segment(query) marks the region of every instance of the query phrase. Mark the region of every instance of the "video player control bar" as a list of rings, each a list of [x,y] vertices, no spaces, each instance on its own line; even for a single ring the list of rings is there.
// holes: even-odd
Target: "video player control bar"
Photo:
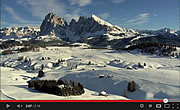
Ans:
[[[1,102],[0,105],[0,110],[27,110],[31,109],[34,110],[51,110],[53,107],[53,110],[59,110],[61,108],[68,108],[66,109],[88,107],[90,109],[94,109],[98,107],[102,107],[107,109],[118,108],[126,108],[127,110],[131,109],[136,110],[180,110],[180,102],[158,103],[150,102],[146,103],[148,102],[139,103],[141,102],[126,102],[128,103],[120,102],[85,102],[12,102],[14,103],[6,102]]]

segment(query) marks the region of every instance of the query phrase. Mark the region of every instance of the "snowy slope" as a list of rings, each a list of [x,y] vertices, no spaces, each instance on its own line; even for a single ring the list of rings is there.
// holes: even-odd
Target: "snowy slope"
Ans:
[[[104,25],[113,26],[113,25],[103,20],[96,16],[97,15],[92,14],[92,16],[91,16],[94,20],[100,24]]]
[[[81,99],[85,100],[92,99],[106,99],[110,100],[113,99],[117,100],[121,99],[125,99],[123,96],[125,91],[126,92],[128,99],[160,99],[167,98],[170,100],[179,100],[179,88],[180,90],[178,75],[179,77],[179,59],[173,59],[166,57],[161,57],[153,55],[144,55],[136,53],[129,53],[125,51],[119,51],[103,49],[85,49],[85,47],[49,47],[45,48],[41,48],[39,52],[27,52],[3,56],[1,62],[4,67],[1,67],[1,81],[3,94],[5,94],[9,97],[17,99],[61,99],[65,100],[72,99]],[[55,95],[37,92],[37,91],[27,88],[27,84],[26,81],[35,76],[37,76],[37,73],[42,64],[45,64],[44,68],[45,76],[39,79],[59,79],[76,80],[80,82],[85,88],[86,93],[80,96],[61,97]],[[138,85],[136,91],[131,93],[127,91],[128,82],[134,80]],[[22,61],[17,61],[19,56],[24,56],[31,59],[31,63],[25,63]],[[52,64],[56,62],[59,59],[65,59],[65,62],[60,63],[58,66],[53,67]],[[97,95],[100,91],[105,91],[110,95],[106,97]],[[146,66],[138,67],[138,63],[142,64],[146,63]],[[50,57],[50,59],[42,60],[42,57]],[[104,75],[105,78],[99,79],[99,75]],[[34,65],[35,70],[30,69]],[[110,75],[114,77],[106,77]],[[132,69],[127,69],[131,67]],[[89,65],[89,61],[91,62]],[[23,92],[23,96],[21,95]]]

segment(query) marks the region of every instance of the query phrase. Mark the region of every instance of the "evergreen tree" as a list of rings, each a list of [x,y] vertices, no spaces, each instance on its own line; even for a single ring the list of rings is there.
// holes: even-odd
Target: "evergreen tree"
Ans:
[[[42,63],[41,68],[42,71],[44,69],[44,65]]]
[[[128,83],[128,91],[133,92],[136,90],[136,85],[135,81],[132,81]]]
[[[59,79],[57,84],[60,85],[65,85],[65,83],[61,80]]]
[[[90,62],[89,60],[88,65],[91,65],[91,61]]]
[[[38,77],[43,77],[44,75],[44,73],[41,69],[38,73]]]

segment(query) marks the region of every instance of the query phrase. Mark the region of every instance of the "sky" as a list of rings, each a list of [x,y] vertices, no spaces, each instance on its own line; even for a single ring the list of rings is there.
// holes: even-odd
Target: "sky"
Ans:
[[[53,12],[58,16],[63,17],[68,23],[73,18],[78,20],[79,16],[84,16],[91,17],[92,13],[99,17],[112,24],[117,25],[128,28],[137,29],[145,29],[154,30],[164,28],[171,28],[179,30],[180,25],[179,21],[180,17],[180,0],[1,0],[1,27],[25,26],[40,26],[44,18],[49,12]]]

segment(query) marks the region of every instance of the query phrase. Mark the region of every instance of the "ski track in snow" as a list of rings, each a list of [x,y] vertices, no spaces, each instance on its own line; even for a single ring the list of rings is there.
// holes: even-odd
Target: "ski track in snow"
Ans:
[[[1,100],[16,100],[16,99],[12,97],[7,95],[1,90],[0,91]]]

